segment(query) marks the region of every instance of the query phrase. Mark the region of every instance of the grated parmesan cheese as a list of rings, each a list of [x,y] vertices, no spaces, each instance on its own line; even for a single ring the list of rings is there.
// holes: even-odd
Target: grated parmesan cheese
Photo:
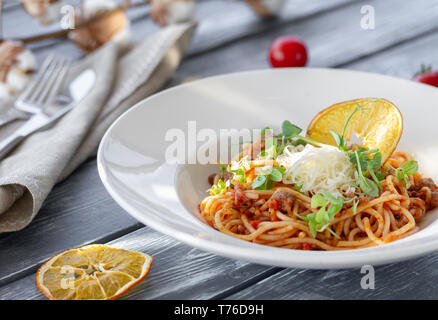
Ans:
[[[285,152],[282,159],[278,160],[284,166],[288,169],[283,176],[283,183],[288,184],[294,184],[301,187],[301,191],[306,192],[317,192],[323,190],[335,194],[341,191],[349,191],[354,189],[356,182],[353,165],[349,160],[345,153],[332,146],[328,145],[320,148],[316,148],[308,144],[301,152]]]

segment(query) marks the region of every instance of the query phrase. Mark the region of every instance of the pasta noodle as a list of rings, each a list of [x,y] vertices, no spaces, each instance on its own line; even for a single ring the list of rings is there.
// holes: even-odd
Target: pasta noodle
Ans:
[[[359,201],[354,211],[351,202],[344,205],[325,230],[312,236],[308,223],[301,218],[317,210],[311,207],[311,194],[305,194],[295,190],[294,186],[277,182],[271,190],[255,190],[249,186],[245,186],[235,182],[234,189],[228,188],[225,192],[206,197],[199,205],[200,212],[208,224],[221,232],[239,239],[259,244],[282,248],[313,250],[340,250],[362,248],[380,245],[406,237],[418,231],[417,222],[432,208],[438,204],[438,192],[434,183],[429,179],[423,179],[419,172],[409,175],[410,186],[408,190],[406,184],[391,173],[387,175],[381,182],[382,189],[378,197],[371,197],[359,192],[354,195]],[[382,169],[399,168],[411,158],[403,152],[396,152],[383,165]],[[352,197],[353,194],[344,194],[346,198]]]

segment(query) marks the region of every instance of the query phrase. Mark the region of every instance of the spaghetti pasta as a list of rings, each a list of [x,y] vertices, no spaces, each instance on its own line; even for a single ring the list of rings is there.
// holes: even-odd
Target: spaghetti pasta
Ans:
[[[208,196],[199,205],[200,213],[208,224],[219,231],[242,240],[264,245],[282,248],[312,250],[339,250],[363,248],[381,245],[409,236],[419,230],[417,222],[424,217],[427,211],[438,206],[438,189],[432,179],[423,177],[418,172],[418,163],[404,152],[393,152],[397,144],[401,131],[396,135],[390,134],[378,144],[374,144],[371,150],[361,145],[353,144],[344,137],[350,121],[356,112],[367,110],[368,102],[362,105],[353,100],[355,106],[343,125],[341,134],[331,130],[326,130],[333,136],[337,146],[331,146],[301,135],[302,129],[285,119],[282,125],[282,132],[275,136],[270,128],[263,129],[260,139],[243,146],[243,150],[221,174],[209,178],[213,185]],[[363,118],[362,114],[364,130],[372,120]],[[336,121],[336,117],[330,117],[331,121]],[[390,132],[391,127],[383,127]],[[377,112],[385,109],[376,108]]]
[[[231,180],[232,186],[227,188],[224,192],[206,197],[199,206],[200,212],[208,224],[221,232],[239,239],[259,244],[282,248],[312,250],[340,250],[362,248],[380,245],[406,237],[418,230],[417,222],[425,215],[428,210],[438,205],[438,189],[431,179],[423,179],[419,173],[408,175],[410,186],[390,172],[402,167],[410,158],[406,153],[395,152],[382,167],[383,172],[388,172],[381,182],[381,190],[378,197],[369,197],[359,190],[342,195],[347,199],[357,198],[357,207],[353,209],[353,203],[346,201],[342,208],[328,224],[326,229],[313,236],[308,223],[301,218],[317,211],[311,204],[311,193],[303,193],[296,190],[296,186],[276,182],[271,190],[256,190],[249,185]]]

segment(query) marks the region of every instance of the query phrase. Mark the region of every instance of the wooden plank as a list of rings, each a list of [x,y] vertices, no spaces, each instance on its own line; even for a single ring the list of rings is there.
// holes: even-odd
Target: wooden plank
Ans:
[[[149,275],[146,280],[129,292],[123,299],[207,299],[220,297],[226,294],[229,288],[244,287],[278,271],[278,268],[263,266],[225,258],[198,250],[178,242],[147,227],[129,234],[109,243],[114,246],[138,251],[150,254],[155,258]],[[0,299],[46,299],[35,286],[34,273],[6,286],[0,287]]]
[[[438,264],[438,254],[433,254],[425,257],[406,262],[377,267],[375,275],[376,284],[374,290],[365,290],[360,287],[361,276],[359,269],[335,271],[319,271],[292,269],[286,269],[247,288],[228,297],[230,299],[436,299],[438,295],[436,288]],[[411,79],[422,63],[432,64],[438,67],[438,58],[435,54],[438,48],[438,34],[433,33],[411,41],[404,42],[397,46],[344,66],[349,69],[376,72]]]
[[[335,270],[329,271],[319,270],[285,269],[278,273],[264,279],[256,284],[229,296],[227,299],[270,299],[274,300],[287,299],[412,299],[438,299],[437,285],[438,277],[438,253],[418,259],[396,264],[391,264],[375,268],[375,289],[362,289],[360,280],[366,275],[360,273],[360,269],[348,270]]]
[[[289,26],[279,28],[272,31],[268,34],[263,34],[255,39],[256,38],[249,38],[241,42],[243,43],[229,45],[224,48],[205,56],[204,61],[200,67],[195,63],[201,61],[202,56],[194,56],[190,59],[184,62],[180,69],[180,73],[173,80],[179,76],[184,75],[181,71],[187,72],[187,75],[199,75],[199,73],[205,72],[205,75],[214,74],[225,71],[233,71],[248,68],[258,68],[266,66],[265,57],[267,46],[273,37],[280,34],[293,31],[297,28],[303,32],[306,28],[310,28],[315,24],[321,28],[320,32],[326,36],[330,35],[325,30],[330,28],[322,28],[322,27],[325,23],[329,22],[328,26],[335,26],[335,25],[339,19],[334,12],[326,12],[326,13],[313,19],[311,23],[305,20],[298,22]],[[342,47],[328,47],[326,43],[317,44],[319,43],[312,41],[312,34],[317,33],[318,29],[310,29],[308,35],[307,40],[315,44],[310,47],[311,51],[316,52],[313,56],[312,61],[320,61],[321,65],[330,65],[330,63],[339,64],[341,60],[336,59],[333,63],[333,56],[338,55],[344,57],[346,62],[351,59],[356,59],[361,56],[360,50],[349,43],[346,43],[347,49],[345,52]],[[407,41],[405,36],[407,33],[410,37],[414,37],[417,33],[409,33],[408,30],[402,30],[406,27],[407,29],[412,28],[412,21],[408,19],[406,26],[403,24],[400,25],[400,33],[403,37],[398,37],[398,33],[393,32],[394,28],[391,29],[393,42],[386,41],[384,46],[378,45],[372,46],[373,50],[380,51],[401,41]],[[76,234],[78,226],[75,222],[78,221],[84,221],[87,216],[87,210],[90,199],[85,197],[79,201],[83,201],[85,207],[78,210],[74,219],[70,216],[71,225],[69,230],[63,229],[65,233],[71,233],[71,235]],[[41,259],[37,259],[38,255],[36,254],[33,260],[26,260],[26,262],[20,265],[21,270],[34,270],[37,264],[41,262]],[[50,227],[52,228],[45,231],[43,222],[40,224],[41,228],[35,228],[35,232],[39,232],[43,234],[55,230],[64,224],[64,220],[60,217],[58,221]],[[252,265],[247,265],[245,271],[250,275],[243,282],[244,284],[256,279],[260,272],[254,271],[255,277],[252,276]],[[358,7],[353,10],[353,6],[349,6],[341,10],[344,14],[348,13],[352,14],[360,9]],[[120,210],[107,195],[106,199],[112,204],[107,206],[107,210],[111,211],[114,210]],[[77,188],[69,184],[70,179],[65,182],[69,188],[66,188],[71,194],[75,194]],[[359,32],[352,32],[346,40],[350,39],[360,41],[360,36],[358,39]],[[18,236],[13,240],[17,242],[17,248],[30,240],[23,241]],[[327,60],[323,61],[327,56],[322,49],[318,51],[318,46],[326,47],[326,50],[331,50]],[[30,281],[25,278],[23,280],[17,281],[5,287],[8,292],[9,287],[15,286],[22,281]],[[44,252],[42,256],[46,257],[56,252],[52,249],[45,251],[44,247]],[[346,19],[349,23],[346,28],[352,27],[358,21]],[[77,178],[82,181],[87,174],[80,171],[76,173],[82,177]],[[216,293],[220,296],[223,292],[227,292],[227,288],[217,289]],[[212,261],[207,261],[208,263],[204,266],[202,270],[208,270],[203,272],[207,272],[212,266],[207,265]],[[52,242],[60,242],[61,236],[56,236],[51,239]],[[192,292],[207,290],[204,288],[200,288],[191,287]],[[228,266],[227,258],[224,262],[214,262],[218,265]],[[36,224],[41,215],[42,218],[44,216],[42,211],[37,218],[29,228]],[[17,296],[21,293],[24,287],[19,285],[13,288],[20,288],[21,291],[15,291]],[[178,269],[173,269],[174,274],[169,274],[170,279],[178,274]],[[419,35],[422,32],[427,32],[428,28],[425,28],[420,30],[416,29]],[[64,250],[75,245],[62,244]],[[265,46],[264,51],[260,51],[259,43]],[[143,293],[139,293],[138,297],[146,297],[148,293],[146,292],[144,296]],[[53,209],[48,209],[46,217],[50,215]],[[372,42],[379,38],[379,36],[374,36],[377,38],[367,39]],[[260,273],[271,272],[271,269],[265,269]],[[162,246],[158,246],[151,249],[162,250]],[[10,244],[9,240],[7,245],[5,241],[3,247],[6,248]],[[174,293],[170,292],[168,296],[171,297],[175,297]],[[34,246],[35,250],[41,250],[41,247]],[[212,283],[216,282],[215,278],[210,278]],[[89,233],[96,234],[95,231],[88,230]],[[90,162],[91,167],[95,165],[94,162]],[[339,28],[333,32],[341,32]],[[111,231],[107,233],[103,235],[111,235]],[[210,293],[212,297],[217,296],[213,293]],[[424,2],[419,2],[419,4],[424,6]],[[151,297],[161,297],[158,294]],[[262,56],[257,52],[262,52],[264,56]],[[380,9],[376,9],[376,12],[380,12],[381,6]],[[94,183],[98,180],[96,175]],[[436,27],[432,23],[431,28]],[[387,31],[385,30],[381,30],[380,33]],[[418,11],[413,13],[418,15]],[[430,14],[426,18],[428,21]],[[88,190],[89,186],[83,190]],[[12,295],[15,290],[11,290]],[[3,240],[4,234],[0,239]],[[247,53],[243,55],[239,53]],[[26,273],[26,272],[19,274],[21,275]],[[31,274],[29,279],[33,277]],[[17,259],[22,258],[17,256]],[[360,32],[366,32],[361,30],[360,30]],[[50,238],[47,236],[46,240]],[[27,251],[32,250],[28,248]],[[60,213],[63,214],[69,215],[65,213]],[[7,260],[1,260],[6,262]],[[428,9],[423,7],[422,7],[424,9]]]
[[[408,2],[384,1],[373,0],[365,2],[375,8],[376,18],[376,28],[372,30],[362,30],[359,23],[361,18],[360,9],[363,2],[349,5],[335,11],[331,11],[313,18],[285,25],[265,33],[243,39],[216,50],[205,56],[194,56],[184,61],[172,79],[172,84],[177,83],[184,79],[192,77],[204,77],[217,74],[216,68],[211,68],[212,65],[221,66],[220,72],[225,73],[270,67],[267,58],[269,45],[276,37],[287,34],[299,36],[306,42],[310,56],[309,67],[334,67],[346,64],[392,47],[397,44],[413,40],[425,33],[431,33],[438,30],[438,4],[427,0],[416,1],[414,6]],[[424,23],[418,23],[419,16]],[[397,13],[393,10],[397,5]],[[364,65],[363,69],[369,69]]]
[[[263,21],[251,11],[243,1],[204,0],[197,3],[197,17],[200,22],[196,37],[190,53],[208,50],[238,38],[259,32],[275,26],[337,8],[357,0],[314,0],[310,2],[306,0],[300,0],[288,1],[279,19]],[[4,36],[8,38],[21,37],[57,31],[59,27],[56,23],[51,25],[42,25],[30,17],[18,6],[6,11],[4,17]],[[158,28],[148,16],[149,6],[142,6],[128,9],[127,14],[131,21],[133,40],[143,39],[148,33]],[[51,40],[34,44],[37,48],[57,41]]]
[[[377,267],[375,277],[376,281],[375,290],[365,290],[361,288],[360,283],[362,276],[359,269],[349,270],[326,271],[293,269],[287,269],[279,272],[239,292],[239,287],[233,289],[237,292],[227,297],[230,299],[366,299],[436,299],[438,295],[436,288],[437,278],[438,254],[433,254],[419,259],[385,266]],[[388,74],[400,77],[409,78],[418,70],[420,63],[431,63],[438,67],[438,58],[435,53],[438,48],[438,34],[432,32],[423,37],[407,41],[403,41],[397,46],[390,45],[388,49],[355,62],[345,65],[346,68]],[[224,57],[222,66],[226,65],[225,60],[232,63],[232,52],[228,57]],[[187,64],[183,64],[180,70],[185,68]],[[188,59],[189,63],[197,58]],[[267,270],[267,272],[274,272],[278,270]],[[237,66],[232,64],[231,68]],[[250,55],[246,56],[251,59]],[[218,63],[217,59],[214,63]]]
[[[20,1],[15,1],[15,4],[11,3],[5,6],[2,17],[2,23],[3,30],[2,36],[7,39],[19,38],[53,32],[60,30],[60,26],[59,23],[55,23],[46,25],[42,24],[35,18],[29,15],[24,9],[21,5]],[[70,0],[69,3],[76,6],[79,2],[79,0]]]
[[[55,187],[42,209],[30,226],[22,231],[0,236],[0,243],[5,244],[0,251],[0,258],[3,262],[0,268],[0,284],[4,284],[34,271],[37,265],[47,258],[59,251],[101,239],[114,237],[124,230],[130,230],[139,226],[136,221],[122,211],[114,202],[103,188],[98,177],[95,161],[91,161],[78,170],[73,176],[63,183]],[[56,40],[46,46],[34,48],[39,62],[51,50],[55,49],[59,54],[68,55],[74,58],[80,58],[80,53],[71,42]],[[221,7],[218,1],[209,1],[212,7],[200,6],[201,14],[218,11]],[[308,9],[299,11],[301,16],[307,13],[312,14],[318,11],[315,3],[319,3],[323,8],[327,8],[326,1],[317,1]],[[133,24],[133,31],[137,36],[149,28],[140,29],[146,23],[142,20]],[[208,67],[215,73],[219,73],[223,65],[212,65]],[[229,14],[228,10],[223,9],[216,14],[223,17]],[[213,32],[213,28],[207,29],[202,33],[206,38],[208,32]],[[243,27],[245,19],[241,18],[237,23]],[[231,6],[242,4],[230,2]],[[249,12],[246,7],[240,8]],[[333,3],[343,3],[341,0]],[[100,221],[105,221],[104,225]],[[233,14],[237,14],[234,10]]]
[[[70,247],[75,247],[91,242],[108,241],[128,232],[143,226],[122,210],[110,197],[100,182],[96,168],[95,161],[84,164],[67,180],[57,185],[51,193],[34,221],[26,228],[20,231],[0,234],[0,284],[11,281],[21,276],[35,271],[35,266],[56,253]]]
[[[161,236],[154,231],[145,228],[111,242],[115,245],[153,254],[156,258],[149,279],[125,297],[135,299],[172,298],[177,299],[181,298],[192,299],[226,297],[229,289],[232,293],[262,278],[267,274],[276,273],[279,269],[237,262],[204,253],[175,242],[166,236]],[[352,298],[408,298],[415,297],[427,299],[436,298],[438,294],[434,285],[437,281],[435,273],[438,255],[434,255],[408,262],[380,267],[376,268],[376,290],[364,290],[360,288],[361,275],[359,270],[323,271],[288,269],[267,278],[248,288],[228,297],[232,299],[279,298],[303,299]],[[438,58],[433,55],[436,50],[438,35],[432,34],[362,60],[346,67],[356,69],[385,73],[398,72],[397,75],[409,78],[417,65],[411,59],[438,64]],[[34,284],[34,276],[31,275],[0,289],[0,299],[42,298]],[[236,279],[228,272],[233,269],[239,280],[232,287],[228,279]],[[181,275],[188,275],[189,280],[184,286],[181,282]],[[171,259],[177,259],[176,264],[168,266]],[[221,278],[214,278],[210,273],[217,273]],[[408,292],[404,286],[409,283]],[[138,242],[143,245],[138,248]]]
[[[393,47],[380,53],[352,63],[346,64],[345,68],[363,71],[370,71],[407,79],[411,79],[421,68],[421,64],[430,65],[434,66],[435,69],[438,69],[438,56],[436,53],[438,50],[438,33],[434,32],[420,38],[405,42],[395,47]]]
[[[331,1],[317,0],[310,2],[304,0],[288,1],[279,19],[271,20],[260,20],[242,1],[204,0],[199,3],[197,9],[197,16],[200,21],[193,43],[187,56],[195,55],[247,36],[301,19],[339,8],[341,6],[349,4],[358,0],[335,0]],[[56,50],[58,54],[69,56],[74,59],[79,59],[83,55],[72,42],[61,39],[48,39],[41,41],[27,44],[33,50],[39,62],[52,50]],[[147,16],[149,7],[139,7],[128,10],[128,15],[131,20],[132,41],[139,41],[158,28]],[[5,13],[4,32],[7,36],[10,32],[27,34],[29,28],[28,23],[37,23],[31,19],[18,7],[11,13]],[[41,27],[33,26],[37,30],[41,31]]]
[[[199,5],[197,12],[197,16],[200,21],[195,39],[191,48],[189,54],[198,54],[202,52],[223,46],[223,45],[251,35],[252,36],[279,26],[303,19],[312,19],[318,15],[345,6],[358,0],[333,0],[329,1],[323,0],[293,0],[286,1],[285,5],[277,19],[267,20],[261,19],[251,11],[243,1],[231,1],[217,0],[215,1],[209,1],[207,5]]]

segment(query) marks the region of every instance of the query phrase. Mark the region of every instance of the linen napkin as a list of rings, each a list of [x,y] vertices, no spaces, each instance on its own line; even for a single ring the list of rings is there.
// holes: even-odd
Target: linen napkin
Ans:
[[[77,63],[68,74],[67,83],[85,69],[92,68],[96,74],[96,82],[91,92],[68,113],[49,129],[32,134],[0,162],[0,232],[8,232],[20,230],[28,225],[36,215],[53,186],[66,177],[95,151],[103,135],[112,122],[137,102],[160,89],[177,67],[192,38],[195,28],[193,22],[168,26],[161,29],[141,42],[127,48],[112,42],[107,44]],[[0,140],[24,122],[17,121],[0,129]],[[11,106],[0,108],[0,113],[10,112]]]

